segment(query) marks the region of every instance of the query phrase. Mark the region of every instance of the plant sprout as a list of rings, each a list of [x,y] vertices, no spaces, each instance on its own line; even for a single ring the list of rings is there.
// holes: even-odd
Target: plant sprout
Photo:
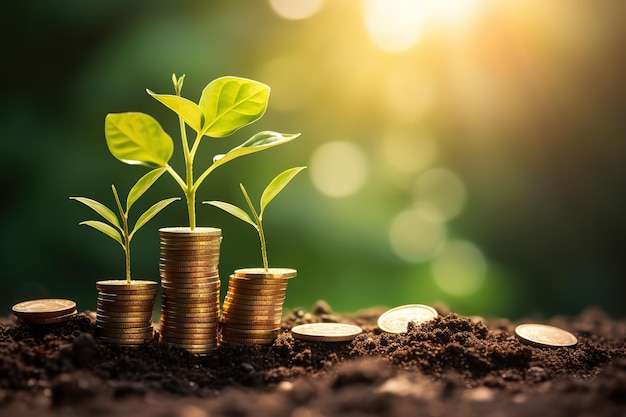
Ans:
[[[295,176],[306,167],[296,167],[287,170],[276,176],[268,185],[263,192],[260,201],[260,211],[257,212],[244,186],[240,183],[241,190],[253,216],[254,220],[242,209],[229,203],[218,201],[205,201],[204,204],[210,204],[223,210],[251,225],[257,230],[260,239],[263,265],[266,273],[269,269],[265,236],[262,223],[264,211],[266,207]]]
[[[176,95],[160,94],[147,90],[150,95],[177,114],[179,119],[181,141],[185,164],[184,176],[179,175],[168,163],[173,153],[173,141],[154,118],[144,113],[127,113],[107,114],[105,121],[105,134],[108,147],[113,156],[125,163],[165,168],[181,188],[186,198],[190,229],[194,229],[196,225],[195,196],[200,185],[214,169],[238,157],[263,150],[296,139],[300,134],[284,134],[268,131],[259,132],[243,143],[224,154],[215,156],[212,164],[195,179],[194,174],[194,159],[203,137],[222,138],[259,119],[266,110],[270,89],[267,85],[248,79],[229,76],[219,78],[211,82],[204,88],[198,104],[180,96],[185,75],[177,78],[173,73],[172,78]],[[195,132],[195,138],[191,146],[187,136],[187,126]]]
[[[126,210],[123,209],[116,187],[112,184],[112,189],[119,213],[120,220],[113,211],[98,201],[83,197],[71,197],[69,198],[80,202],[89,207],[105,219],[108,223],[96,220],[90,220],[81,222],[80,224],[89,226],[99,231],[117,241],[122,247],[125,253],[126,280],[130,285],[131,281],[130,258],[130,243],[135,233],[151,219],[168,205],[181,198],[170,198],[157,202],[145,211],[137,220],[133,228],[130,232],[128,221],[130,208],[150,187],[165,171],[165,168],[158,168],[149,172],[139,179],[129,192],[126,203]]]

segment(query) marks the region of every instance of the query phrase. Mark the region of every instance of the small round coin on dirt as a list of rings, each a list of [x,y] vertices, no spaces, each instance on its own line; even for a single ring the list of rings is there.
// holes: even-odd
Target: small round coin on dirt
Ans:
[[[64,299],[38,299],[21,302],[16,304],[12,307],[12,311],[19,321],[24,323],[39,324],[53,324],[67,321],[77,313],[76,308],[76,302]]]
[[[431,320],[438,316],[437,310],[429,306],[420,304],[410,304],[392,308],[381,315],[378,320],[378,327],[383,331],[389,333],[402,333],[407,331],[409,322],[413,321],[419,323]]]
[[[565,330],[553,326],[541,324],[521,324],[516,327],[515,332],[516,336],[524,343],[539,347],[570,347],[575,346],[578,342],[577,338],[571,333]]]
[[[294,338],[302,340],[320,342],[340,342],[351,341],[363,331],[359,326],[340,323],[330,323],[322,322],[320,323],[311,323],[294,326],[291,330],[291,332]]]

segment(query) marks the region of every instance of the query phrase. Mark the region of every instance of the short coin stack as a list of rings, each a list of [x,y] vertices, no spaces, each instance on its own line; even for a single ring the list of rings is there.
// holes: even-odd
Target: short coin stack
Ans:
[[[74,301],[62,299],[40,299],[36,300],[25,301],[15,304],[12,308],[13,313],[21,323],[38,324],[54,324],[67,321],[77,313],[76,308],[76,304]]]
[[[192,231],[188,228],[160,228],[160,272],[162,287],[162,307],[160,324],[161,342],[173,347],[182,348],[196,354],[208,354],[217,349],[220,309],[220,281],[218,269],[221,239],[221,230],[216,228],[196,228]]]
[[[107,280],[97,282],[96,287],[98,291],[96,322],[96,334],[102,341],[125,346],[137,346],[153,338],[153,331],[152,320],[153,308],[158,289],[158,283],[154,281],[148,281],[134,280],[129,283],[125,280]]]
[[[288,279],[295,277],[297,273],[295,269],[272,268],[267,271],[261,267],[236,270],[230,277],[228,290],[224,302],[222,320],[221,340],[226,343],[247,344],[271,344],[279,333],[282,317],[282,308],[286,292]]]

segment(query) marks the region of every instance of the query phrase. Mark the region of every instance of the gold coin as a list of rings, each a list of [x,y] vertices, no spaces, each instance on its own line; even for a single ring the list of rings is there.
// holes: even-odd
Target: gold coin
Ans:
[[[132,313],[115,315],[105,310],[97,309],[96,314],[96,319],[98,320],[124,322],[139,322],[145,320],[151,320],[152,312],[147,312],[143,314],[136,314]]]
[[[214,312],[200,313],[195,312],[189,313],[167,310],[162,310],[162,316],[166,322],[171,322],[192,320],[200,322],[218,321],[220,314],[218,309]]]
[[[162,320],[159,325],[160,328],[167,327],[178,329],[182,331],[190,330],[191,331],[199,330],[205,328],[211,328],[215,327],[219,325],[218,321],[205,322],[189,321],[176,322],[175,324],[171,323],[164,323]]]
[[[154,303],[143,305],[132,305],[130,306],[122,304],[105,302],[97,302],[97,308],[102,310],[107,311],[118,314],[129,313],[151,313],[153,309]]]
[[[282,314],[265,315],[257,314],[247,314],[233,313],[223,309],[222,316],[222,321],[225,323],[232,321],[244,323],[244,322],[257,323],[267,323],[272,322],[279,323],[282,319]]]
[[[252,278],[236,277],[230,274],[230,279],[229,284],[237,285],[247,287],[261,287],[269,289],[287,289],[287,281],[285,280],[273,278]]]
[[[433,319],[438,316],[437,310],[429,306],[420,304],[412,304],[410,305],[405,305],[393,308],[387,311],[380,316],[378,320],[378,327],[382,330],[388,333],[399,333],[406,332],[408,328],[408,323],[412,321],[419,323],[425,322]]]
[[[189,284],[181,283],[175,284],[168,282],[164,282],[163,285],[164,292],[194,292],[207,293],[214,292],[219,290],[221,286],[219,280],[214,282],[202,283]]]
[[[295,277],[297,274],[297,270],[288,268],[270,268],[268,272],[263,268],[247,268],[235,270],[234,275],[238,277],[255,278],[266,278],[287,279]]]
[[[294,326],[291,330],[293,337],[302,340],[321,342],[339,342],[350,341],[363,332],[361,328],[354,325],[339,323],[309,323],[311,324],[306,324]]]
[[[238,291],[234,291],[228,290],[226,297],[232,300],[239,300],[245,302],[257,302],[261,303],[266,302],[270,302],[274,304],[282,304],[285,298],[285,294],[273,295],[259,295],[245,294]]]
[[[242,329],[224,326],[222,329],[222,335],[237,337],[259,337],[266,338],[275,337],[279,332],[281,328],[273,329]]]
[[[248,345],[252,344],[265,345],[271,344],[275,341],[276,337],[266,338],[250,338],[252,337],[244,338],[239,338],[228,336],[222,336],[221,341],[228,344],[244,344]]]
[[[111,322],[103,320],[96,320],[96,327],[108,328],[113,329],[120,329],[143,328],[147,328],[152,326],[152,321],[136,322]]]
[[[35,324],[56,324],[68,321],[71,318],[77,315],[77,310],[73,310],[75,311],[60,316],[43,318],[27,317],[18,317],[18,321],[22,323]]]
[[[233,313],[261,315],[271,315],[269,314],[278,315],[278,314],[282,315],[282,307],[270,306],[247,305],[239,304],[235,304],[225,301],[223,305],[223,310],[226,312]]]
[[[12,309],[14,315],[20,318],[31,319],[41,319],[57,317],[72,313],[76,308],[76,304],[74,301],[63,299],[39,299],[37,300],[31,300],[18,303],[13,306]]]
[[[263,330],[267,331],[280,330],[280,324],[273,321],[267,324],[245,323],[235,322],[232,321],[228,322],[223,322],[223,328],[227,328],[235,330],[239,329],[240,330],[247,330],[245,329],[254,330]]]
[[[137,346],[142,344],[152,339],[152,335],[148,336],[135,338],[125,337],[115,338],[117,337],[102,336],[98,336],[99,340],[107,343],[120,345],[131,346]]]
[[[103,293],[99,292],[97,298],[99,300],[107,302],[115,303],[119,303],[120,305],[133,303],[135,304],[142,303],[148,305],[156,299],[156,293],[152,294],[141,294],[139,295],[135,294],[129,295],[131,294],[119,295],[115,294]]]
[[[275,308],[282,307],[283,301],[284,299],[273,297],[266,298],[262,297],[245,297],[238,294],[236,296],[232,296],[226,295],[224,301],[234,305],[242,305],[258,307],[262,308],[277,307]]]
[[[202,327],[181,327],[177,325],[161,325],[158,330],[162,332],[167,332],[181,334],[206,334],[215,332],[218,327],[220,323],[216,322],[211,324],[206,324]]]
[[[522,324],[516,327],[515,332],[516,336],[523,342],[539,347],[570,347],[575,346],[578,342],[577,338],[571,333],[565,330],[552,326],[540,324]]]
[[[119,337],[127,335],[131,337],[142,337],[148,334],[152,334],[153,330],[152,326],[148,327],[144,327],[136,328],[135,327],[129,328],[119,328],[104,326],[96,326],[96,331],[100,334],[107,336]]]
[[[244,286],[233,285],[229,285],[227,292],[233,294],[238,294],[246,296],[254,296],[277,297],[285,297],[286,293],[285,289],[268,288],[261,286],[252,288]]]
[[[105,280],[101,281],[96,281],[96,289],[113,292],[124,291],[136,292],[149,291],[158,291],[158,283],[154,281],[132,280],[130,284],[125,280]]]
[[[208,227],[195,227],[193,230],[188,227],[184,227],[165,227],[159,229],[159,233],[163,235],[180,236],[190,235],[195,236],[221,236],[222,232],[220,228]]]
[[[192,353],[196,353],[200,354],[214,352],[217,348],[217,342],[213,343],[199,344],[185,344],[175,343],[164,341],[161,342],[172,347],[187,350]]]

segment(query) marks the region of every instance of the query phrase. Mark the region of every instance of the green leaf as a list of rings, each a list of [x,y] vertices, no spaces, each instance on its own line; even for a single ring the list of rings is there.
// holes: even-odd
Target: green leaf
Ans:
[[[133,165],[144,165],[152,168],[165,166],[172,156],[174,144],[171,138],[154,118],[144,113],[119,113],[117,114],[107,114],[105,121],[105,135],[107,144],[110,151],[116,158],[125,163]]]
[[[287,170],[281,173],[275,177],[265,189],[262,195],[260,205],[261,209],[260,214],[261,218],[265,208],[272,199],[276,197],[285,186],[301,171],[307,167],[296,167]]]
[[[128,195],[126,206],[126,213],[128,213],[131,207],[152,185],[167,169],[163,167],[152,170],[140,178],[130,191]]]
[[[150,95],[180,116],[192,129],[199,133],[200,133],[202,124],[203,116],[202,110],[200,108],[197,104],[185,98],[175,95],[161,94],[157,94],[149,90],[146,90]]]
[[[239,129],[259,119],[265,113],[269,97],[270,90],[269,86],[256,81],[243,78],[227,76],[216,79],[207,85],[203,91],[199,102],[199,106],[205,118],[202,128],[203,134],[216,138],[227,136]]]
[[[124,248],[124,244],[120,232],[115,229],[111,226],[105,223],[99,221],[92,220],[88,221],[84,221],[79,224],[82,225],[86,225],[91,227],[101,232],[110,237],[116,241]]]
[[[225,154],[215,156],[211,169],[212,170],[238,157],[264,150],[293,140],[300,136],[300,134],[284,134],[268,131],[264,131],[256,134],[245,142],[237,147],[232,149]]]
[[[118,219],[114,212],[107,207],[103,204],[95,200],[83,197],[70,197],[70,199],[78,201],[89,207],[101,216],[110,223],[115,226],[121,230],[121,227]]]
[[[251,224],[256,230],[257,226],[246,212],[240,208],[229,203],[218,201],[204,201],[203,204],[209,204],[219,208],[240,219],[247,223]]]
[[[180,198],[170,198],[158,202],[153,205],[142,214],[138,219],[132,231],[129,236],[130,240],[134,234],[151,219],[168,205],[177,200],[180,200]]]

